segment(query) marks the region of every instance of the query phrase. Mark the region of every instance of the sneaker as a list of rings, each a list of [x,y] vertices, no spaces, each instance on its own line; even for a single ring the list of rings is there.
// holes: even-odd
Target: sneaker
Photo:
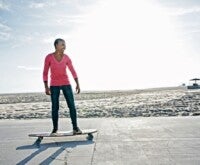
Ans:
[[[82,134],[82,132],[78,126],[76,129],[73,129],[73,133],[74,135],[77,134]]]
[[[57,129],[53,129],[51,133],[51,135],[57,135]]]

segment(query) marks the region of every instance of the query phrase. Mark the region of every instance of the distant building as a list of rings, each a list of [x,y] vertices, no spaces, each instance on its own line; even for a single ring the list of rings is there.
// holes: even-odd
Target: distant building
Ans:
[[[200,81],[200,79],[198,78],[193,78],[195,79],[191,79],[190,81],[194,81],[195,82],[191,85],[189,85],[188,84],[187,89],[200,89],[200,85],[196,82]]]

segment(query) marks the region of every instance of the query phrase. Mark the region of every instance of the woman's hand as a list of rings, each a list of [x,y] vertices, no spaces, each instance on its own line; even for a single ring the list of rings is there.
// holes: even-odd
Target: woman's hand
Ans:
[[[80,92],[80,86],[78,85],[77,84],[76,89],[77,94],[81,93]]]
[[[49,87],[46,87],[45,90],[46,95],[51,95],[51,92]]]

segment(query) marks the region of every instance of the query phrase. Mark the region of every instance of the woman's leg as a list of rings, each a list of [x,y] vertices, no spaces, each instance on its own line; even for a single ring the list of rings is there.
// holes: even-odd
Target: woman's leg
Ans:
[[[73,93],[71,85],[63,85],[61,88],[63,92],[63,94],[65,98],[70,112],[70,116],[72,123],[73,129],[77,129],[77,117],[75,105]]]
[[[53,129],[56,130],[58,129],[58,118],[59,114],[58,116],[59,106],[59,100],[60,90],[60,86],[50,86],[51,95],[52,109],[52,115]]]

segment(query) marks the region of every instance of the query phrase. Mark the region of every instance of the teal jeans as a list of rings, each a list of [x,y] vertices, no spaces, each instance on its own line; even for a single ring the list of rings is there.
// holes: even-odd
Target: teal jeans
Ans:
[[[77,128],[77,116],[76,111],[74,98],[72,89],[71,85],[63,85],[61,86],[50,86],[51,96],[50,94],[51,98],[52,108],[51,106],[52,111],[51,112],[52,116],[53,128],[57,130],[58,128],[59,106],[59,102],[60,90],[62,90],[64,96],[68,106],[70,114],[71,122],[74,130],[75,129]]]

